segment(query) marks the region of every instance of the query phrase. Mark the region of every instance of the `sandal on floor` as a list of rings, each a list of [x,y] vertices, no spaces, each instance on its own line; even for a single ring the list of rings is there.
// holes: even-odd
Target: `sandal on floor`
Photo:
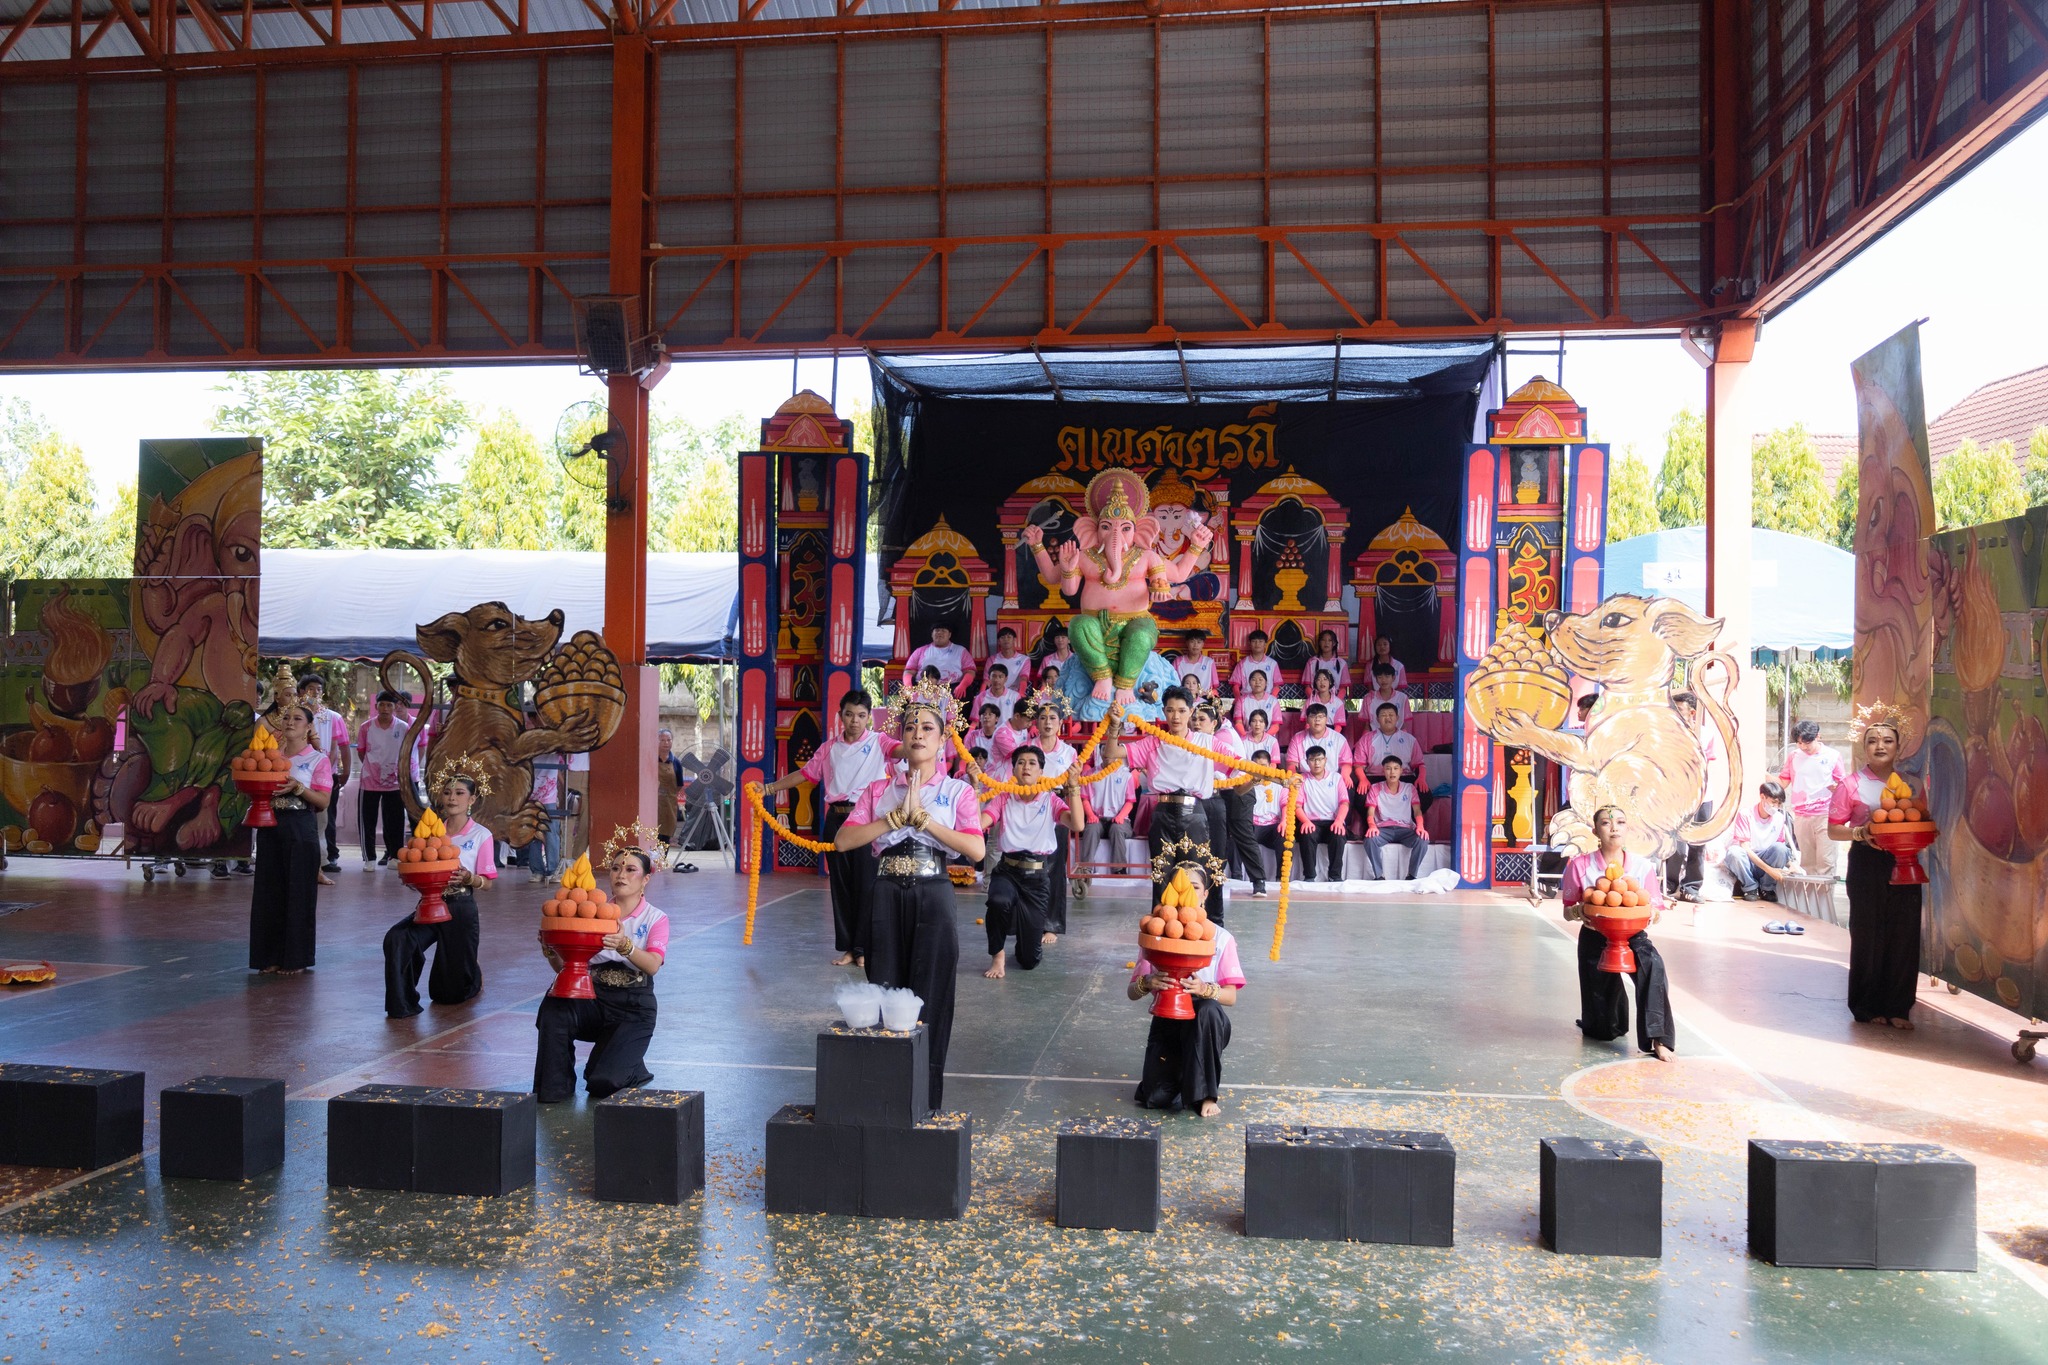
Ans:
[[[1768,922],[1762,926],[1764,932],[1768,934],[1783,935],[1791,932],[1790,926],[1784,922]]]
[[[700,870],[694,863],[683,862],[676,865],[673,870],[679,873],[694,873]]]
[[[1806,931],[1803,926],[1791,921],[1785,921],[1782,926],[1781,932],[1793,936],[1799,936],[1804,935]]]

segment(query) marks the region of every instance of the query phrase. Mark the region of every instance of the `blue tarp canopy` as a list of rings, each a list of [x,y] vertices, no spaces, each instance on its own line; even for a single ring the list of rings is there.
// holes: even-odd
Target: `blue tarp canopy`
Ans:
[[[879,390],[916,398],[988,398],[1078,402],[1241,403],[1330,400],[1345,401],[1404,399],[1473,391],[1483,381],[1497,351],[1493,339],[1467,341],[1395,343],[1349,341],[1318,346],[1218,346],[1099,351],[1015,352],[982,356],[870,357]]]
[[[1772,530],[1752,529],[1750,547],[1752,646],[1760,651],[1802,650],[1826,656],[1849,653],[1853,641],[1855,557],[1833,545]],[[1694,527],[1651,533],[1610,544],[1605,551],[1605,592],[1673,597],[1704,611],[1706,581],[1704,528]]]

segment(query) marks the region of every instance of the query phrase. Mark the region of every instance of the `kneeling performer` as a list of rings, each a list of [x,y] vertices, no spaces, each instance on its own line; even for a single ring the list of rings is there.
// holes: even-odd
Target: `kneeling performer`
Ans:
[[[418,982],[430,947],[435,952],[428,978],[428,997],[437,1005],[459,1005],[481,994],[482,976],[479,961],[480,923],[475,891],[497,878],[495,844],[488,828],[470,818],[476,799],[490,790],[483,768],[465,755],[438,766],[436,804],[460,863],[442,894],[451,918],[435,924],[419,924],[410,912],[388,930],[383,940],[387,1016],[396,1019],[421,1014]]]
[[[1176,984],[1189,992],[1196,1017],[1189,1021],[1152,1016],[1144,1063],[1135,1098],[1140,1107],[1169,1110],[1191,1109],[1204,1118],[1218,1115],[1222,1053],[1231,1040],[1231,1025],[1225,1011],[1246,984],[1233,935],[1216,923],[1215,951],[1208,964],[1189,977],[1177,980],[1142,956],[1134,963],[1126,996],[1135,1002]],[[1186,870],[1197,888],[1205,891],[1221,877],[1225,866],[1206,846],[1183,839],[1167,844],[1154,865],[1155,884],[1172,880],[1175,871]]]
[[[1026,798],[1006,792],[996,794],[984,809],[981,825],[993,835],[1000,858],[990,876],[985,917],[987,942],[992,961],[983,976],[996,980],[1005,976],[1005,942],[1012,932],[1016,934],[1018,966],[1028,971],[1040,962],[1056,861],[1059,827],[1075,835],[1084,827],[1078,769],[1067,768],[1063,791]],[[1039,781],[1043,756],[1037,746],[1026,744],[1012,751],[1013,782],[1027,785]]]
[[[978,799],[970,783],[946,775],[941,760],[947,746],[946,731],[956,721],[956,703],[943,683],[923,682],[900,690],[892,700],[902,747],[887,776],[871,784],[858,799],[833,842],[842,852],[870,845],[878,858],[866,968],[868,980],[884,987],[908,987],[924,1000],[920,1018],[928,1027],[930,1078],[928,1099],[934,1110],[941,1106],[944,1066],[952,1022],[959,951],[954,887],[947,871],[947,857],[956,854],[976,864],[986,855]]]
[[[1620,808],[1606,805],[1595,813],[1593,827],[1599,849],[1570,859],[1563,874],[1561,892],[1566,919],[1585,919],[1587,894],[1600,889],[1609,867],[1619,865],[1645,896],[1653,923],[1664,905],[1659,865],[1647,856],[1628,852],[1623,844],[1628,819]],[[1577,949],[1582,1015],[1577,1023],[1587,1040],[1606,1041],[1625,1036],[1629,1029],[1629,1003],[1619,974],[1600,970],[1597,964],[1607,943],[1604,935],[1583,923]],[[1645,931],[1637,931],[1628,942],[1636,964],[1633,975],[1636,991],[1637,1039],[1640,1050],[1668,1062],[1674,1055],[1676,1038],[1669,1000],[1668,976],[1660,955]]]
[[[652,1081],[644,1056],[658,1020],[653,978],[665,964],[669,938],[668,916],[645,899],[656,861],[636,837],[645,829],[636,823],[632,831],[618,830],[604,851],[610,877],[610,897],[618,912],[619,932],[604,936],[604,946],[589,963],[596,998],[588,1000],[544,996],[535,1022],[539,1035],[533,1089],[538,1101],[551,1104],[572,1098],[575,1086],[574,1044],[579,1040],[595,1042],[583,1072],[587,1091],[595,1100]],[[543,943],[543,953],[558,972],[563,964],[554,950]]]

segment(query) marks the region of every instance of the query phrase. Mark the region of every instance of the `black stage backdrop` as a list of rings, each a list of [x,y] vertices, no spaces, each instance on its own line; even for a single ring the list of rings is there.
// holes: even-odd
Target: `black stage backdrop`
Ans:
[[[952,528],[972,541],[1000,578],[1003,546],[998,524],[998,507],[1031,480],[1058,473],[1084,484],[1104,467],[1139,468],[1154,484],[1169,470],[1190,484],[1225,478],[1235,507],[1289,469],[1320,486],[1349,513],[1350,526],[1339,552],[1345,582],[1354,556],[1407,508],[1453,547],[1457,541],[1462,455],[1472,430],[1477,396],[1469,388],[1449,395],[1390,400],[1243,404],[1106,403],[927,398],[890,404],[888,444],[899,459],[884,459],[876,492],[885,556],[891,559],[944,516]]]

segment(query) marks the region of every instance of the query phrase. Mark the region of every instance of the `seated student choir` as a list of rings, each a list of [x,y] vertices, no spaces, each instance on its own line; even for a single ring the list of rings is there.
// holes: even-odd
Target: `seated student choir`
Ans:
[[[1347,782],[1331,765],[1327,751],[1313,740],[1303,749],[1307,775],[1299,780],[1297,849],[1303,860],[1303,880],[1316,881],[1316,851],[1324,850],[1329,881],[1343,881],[1342,857],[1349,806]]]
[[[1032,674],[1030,657],[1017,651],[1018,637],[1015,628],[1004,626],[997,631],[996,649],[983,664],[983,676],[984,688],[988,685],[990,672],[996,667],[1001,667],[1008,684],[1008,691],[1014,696],[1021,696],[1029,687]]]
[[[1372,668],[1382,664],[1389,666],[1394,671],[1394,687],[1398,690],[1406,690],[1407,674],[1405,667],[1392,653],[1392,642],[1389,636],[1381,634],[1375,636],[1373,642],[1373,655],[1367,670],[1369,677]]]
[[[1131,836],[1133,814],[1141,786],[1138,775],[1122,764],[1125,756],[1122,735],[1107,732],[1097,749],[1092,773],[1114,768],[1109,775],[1083,789],[1087,820],[1081,837],[1079,862],[1092,866],[1121,857],[1122,842]]]
[[[1312,691],[1303,709],[1305,719],[1307,706],[1322,706],[1325,712],[1331,728],[1348,739],[1348,727],[1350,716],[1346,699],[1331,674],[1326,671],[1316,671]]]
[[[1000,732],[1012,718],[1003,714],[1001,708],[991,703],[984,703],[978,708],[976,723],[964,739],[970,750],[977,754],[977,761],[990,776],[1002,780],[1007,780],[1009,773],[1008,760],[995,758],[996,740]]]
[[[1305,710],[1305,728],[1294,736],[1287,746],[1287,768],[1299,772],[1307,772],[1307,750],[1312,747],[1321,747],[1333,773],[1348,779],[1354,759],[1348,742],[1332,725],[1330,716],[1323,704],[1311,702]]]
[[[1365,793],[1366,830],[1365,853],[1374,877],[1385,880],[1406,880],[1414,876],[1428,850],[1428,838],[1423,826],[1422,808],[1414,785],[1404,780],[1402,759],[1390,754],[1381,761],[1381,781],[1372,784]],[[1414,850],[1404,869],[1398,854],[1389,862],[1382,855],[1388,844]]]

